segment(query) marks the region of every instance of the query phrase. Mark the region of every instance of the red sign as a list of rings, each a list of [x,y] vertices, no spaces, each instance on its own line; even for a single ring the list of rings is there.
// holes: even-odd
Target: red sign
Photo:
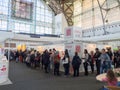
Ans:
[[[75,50],[76,52],[80,52],[80,45],[76,45]]]
[[[71,36],[71,29],[67,29],[66,32],[66,36]]]

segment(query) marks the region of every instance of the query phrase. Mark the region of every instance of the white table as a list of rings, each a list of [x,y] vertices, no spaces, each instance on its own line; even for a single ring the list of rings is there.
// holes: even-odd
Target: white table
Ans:
[[[106,77],[106,73],[102,73],[104,74],[101,74],[97,76],[96,75],[96,80],[101,81],[102,81],[102,79]],[[120,81],[120,77],[117,77],[118,81]]]

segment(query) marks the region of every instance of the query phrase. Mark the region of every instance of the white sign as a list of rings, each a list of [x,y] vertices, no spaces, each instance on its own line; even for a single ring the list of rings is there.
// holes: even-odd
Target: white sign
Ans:
[[[6,81],[7,81],[8,77],[8,61],[4,61],[6,60],[2,61],[1,59],[0,64],[0,83],[2,83]]]

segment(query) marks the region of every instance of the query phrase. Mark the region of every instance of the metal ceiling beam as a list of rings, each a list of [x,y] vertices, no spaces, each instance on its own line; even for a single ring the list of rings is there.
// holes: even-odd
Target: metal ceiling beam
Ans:
[[[74,4],[72,3],[76,0],[45,0],[43,1],[48,2],[49,7],[54,11],[55,15],[60,14],[58,13],[63,13],[64,14],[66,19],[68,23],[68,26],[73,26],[73,18],[74,8]]]
[[[68,26],[73,26],[74,22],[73,24],[73,20],[74,6],[74,0],[61,0],[61,3],[60,3],[64,14],[66,19],[68,23]]]

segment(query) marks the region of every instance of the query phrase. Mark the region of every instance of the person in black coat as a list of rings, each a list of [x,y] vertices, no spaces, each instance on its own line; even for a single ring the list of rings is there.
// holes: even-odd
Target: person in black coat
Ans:
[[[50,56],[47,50],[46,49],[43,55],[43,61],[45,72],[46,73],[48,73],[48,67],[50,62],[49,58],[50,60]]]
[[[32,51],[30,57],[30,61],[32,69],[33,68],[35,68],[35,56],[34,51]]]
[[[98,48],[95,49],[96,51],[94,55],[94,58],[96,62],[96,64],[97,74],[95,75],[99,75],[100,73],[101,60],[99,58],[101,54],[101,53]]]
[[[16,58],[16,64],[19,60],[19,53],[17,49],[15,56]]]
[[[76,53],[75,51],[75,56],[73,57],[72,64],[74,72],[74,76],[73,74],[74,77],[79,76],[79,69],[81,62],[80,56],[79,58],[77,51]]]

